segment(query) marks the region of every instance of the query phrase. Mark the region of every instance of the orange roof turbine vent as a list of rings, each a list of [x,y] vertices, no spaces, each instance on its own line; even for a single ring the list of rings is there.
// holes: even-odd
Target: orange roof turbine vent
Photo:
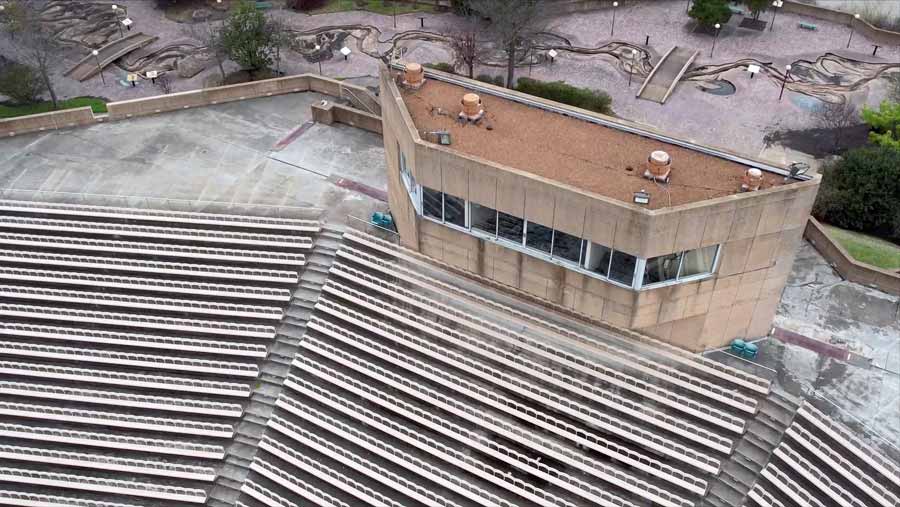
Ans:
[[[742,177],[741,191],[756,191],[761,187],[763,180],[762,170],[755,168],[748,168]]]
[[[407,63],[405,66],[405,70],[402,83],[405,87],[413,89],[418,89],[425,84],[423,67],[417,63]]]
[[[659,150],[656,150],[651,153],[648,159],[648,166],[644,173],[644,177],[655,180],[668,183],[671,175],[672,163],[671,158],[667,152]]]
[[[461,103],[463,108],[459,115],[459,119],[475,122],[479,121],[484,115],[484,111],[482,102],[479,96],[473,93],[467,93],[462,98]]]

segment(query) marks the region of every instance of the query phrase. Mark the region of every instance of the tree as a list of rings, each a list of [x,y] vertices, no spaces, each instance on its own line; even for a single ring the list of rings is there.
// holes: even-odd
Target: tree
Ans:
[[[754,19],[757,20],[762,12],[766,11],[771,4],[771,0],[743,0],[743,4],[747,6],[747,7],[753,15]]]
[[[514,88],[514,81],[515,66],[520,49],[538,30],[539,25],[544,18],[545,0],[470,0],[469,5],[471,9],[486,18],[490,18],[491,23],[489,32],[496,43],[503,49],[507,56],[507,75],[506,84],[508,88]]]
[[[824,102],[813,110],[813,117],[814,121],[817,126],[830,132],[834,146],[834,151],[841,151],[840,143],[846,130],[860,123],[859,114],[855,105],[847,101],[836,103],[830,103]]]
[[[0,75],[0,93],[9,97],[15,102],[24,104],[37,102],[45,88],[40,76],[36,70],[26,65],[12,63],[4,68]]]
[[[0,24],[2,24],[5,31],[9,33],[12,40],[15,40],[16,33],[21,33],[25,28],[27,21],[28,12],[27,7],[23,1],[19,0],[14,0],[4,4],[3,12],[0,12]]]
[[[267,19],[263,13],[256,8],[255,4],[246,0],[241,0],[234,11],[230,14],[221,31],[222,43],[230,58],[249,71],[252,79],[253,72],[271,67],[276,50],[276,35],[270,32]]]
[[[462,28],[457,31],[450,34],[449,39],[449,45],[454,54],[454,65],[467,68],[467,75],[470,79],[474,77],[474,67],[478,60],[479,28],[478,20],[473,17],[469,17]]]
[[[900,150],[883,146],[869,146],[848,151],[841,159],[824,166],[822,183],[814,208],[814,216],[839,227],[875,234],[896,241],[900,241]]]
[[[900,102],[895,102],[883,101],[880,105],[877,111],[864,106],[862,113],[863,120],[870,126],[872,130],[869,134],[869,138],[871,142],[877,145],[891,147],[900,150]]]
[[[15,45],[19,61],[31,67],[36,71],[49,95],[54,109],[58,109],[58,101],[51,77],[51,72],[54,68],[58,57],[58,47],[52,35],[43,30],[37,15],[29,10],[24,17],[23,29],[20,37],[16,40]]]
[[[727,22],[731,15],[730,9],[726,0],[694,0],[689,12],[689,16],[697,21],[702,27],[711,27],[718,23],[723,24]]]
[[[201,41],[205,49],[215,60],[220,71],[223,83],[224,83],[226,76],[224,68],[224,63],[228,56],[228,51],[224,44],[222,29],[211,21],[201,24],[188,24],[188,30],[191,36]]]

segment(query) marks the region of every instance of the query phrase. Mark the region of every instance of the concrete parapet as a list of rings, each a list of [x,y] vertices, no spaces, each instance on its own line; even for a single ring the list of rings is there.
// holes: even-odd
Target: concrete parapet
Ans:
[[[90,107],[86,106],[78,108],[49,112],[0,120],[0,136],[5,137],[40,131],[51,130],[94,124],[97,120]]]
[[[807,223],[804,233],[805,237],[841,276],[850,281],[879,289],[890,294],[900,296],[900,273],[896,273],[860,262],[852,258],[846,250],[829,236],[824,228],[816,219],[811,217]]]

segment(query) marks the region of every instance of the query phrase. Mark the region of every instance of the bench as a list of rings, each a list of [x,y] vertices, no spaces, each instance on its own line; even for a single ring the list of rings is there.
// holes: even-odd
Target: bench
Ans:
[[[257,1],[255,4],[255,8],[259,10],[265,10],[272,9],[274,4],[270,1]]]
[[[743,11],[739,8],[735,6],[729,6],[729,8],[730,12],[734,15],[738,15],[742,16],[744,15]]]
[[[817,31],[817,25],[810,23],[805,22],[801,22],[798,24],[799,28],[811,31]]]

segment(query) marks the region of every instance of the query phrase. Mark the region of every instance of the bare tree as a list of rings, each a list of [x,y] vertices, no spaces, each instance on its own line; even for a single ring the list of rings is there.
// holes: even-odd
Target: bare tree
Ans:
[[[24,17],[24,26],[21,31],[21,35],[15,42],[16,51],[21,62],[36,69],[45,88],[50,96],[54,109],[58,108],[58,101],[51,77],[51,73],[57,61],[59,48],[52,36],[42,29],[37,13],[29,11]]]
[[[469,4],[470,8],[482,16],[490,19],[491,23],[489,32],[494,40],[507,53],[507,87],[514,88],[514,81],[515,66],[520,49],[535,33],[545,17],[545,0],[471,0]]]
[[[276,68],[275,70],[276,76],[280,76],[281,48],[290,46],[290,28],[283,19],[268,17],[266,21],[265,29],[270,35],[271,39],[271,43],[275,53],[274,58]]]
[[[214,58],[219,68],[223,84],[226,78],[224,67],[224,61],[228,58],[228,54],[222,39],[221,25],[217,26],[211,20],[198,26],[193,24],[189,25],[191,36],[201,41],[205,48]]]
[[[860,123],[860,116],[856,106],[852,103],[846,100],[838,103],[832,103],[824,102],[815,109],[812,114],[816,126],[829,131],[835,151],[840,151],[841,142],[847,130],[852,127]]]
[[[454,66],[464,66],[467,70],[467,74],[470,79],[474,77],[474,68],[478,58],[479,42],[478,38],[480,34],[478,18],[473,17],[469,17],[465,22],[462,28],[454,32],[449,35],[449,45],[454,54]]]

